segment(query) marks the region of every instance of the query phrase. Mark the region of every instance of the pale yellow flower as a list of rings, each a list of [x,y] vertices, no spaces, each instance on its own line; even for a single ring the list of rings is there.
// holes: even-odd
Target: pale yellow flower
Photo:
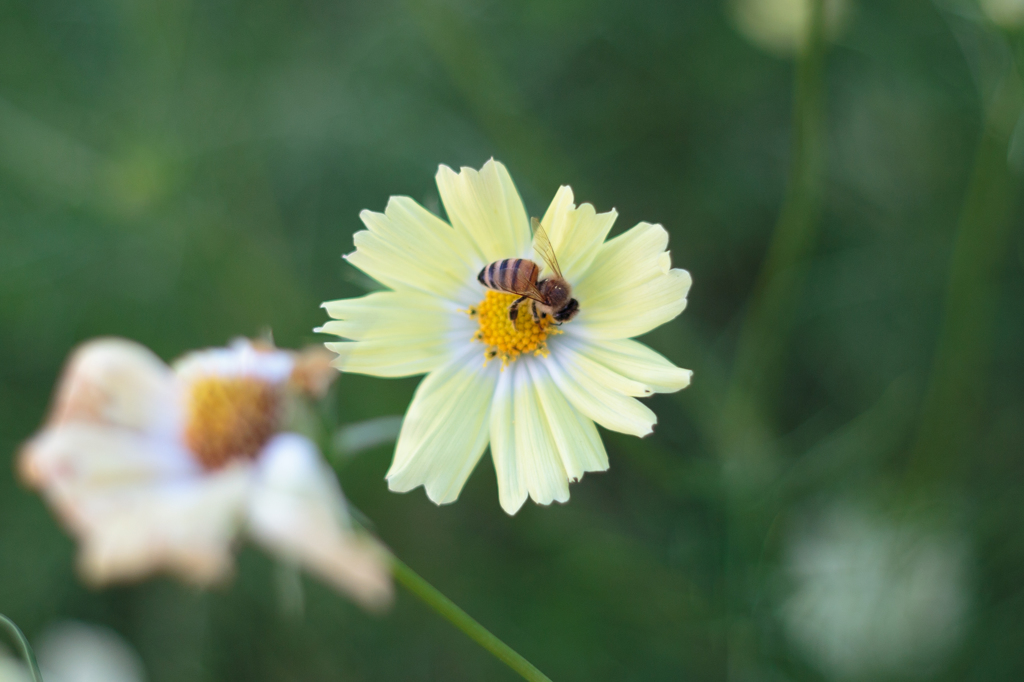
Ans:
[[[570,187],[562,187],[541,221],[580,308],[578,316],[559,327],[545,317],[537,324],[524,306],[517,329],[508,319],[507,306],[516,296],[485,290],[476,277],[489,262],[514,257],[536,260],[527,212],[505,167],[492,159],[479,171],[463,167],[461,174],[441,165],[436,178],[450,225],[406,197],[392,197],[383,214],[364,211],[361,216],[368,229],[355,234],[356,251],[347,256],[349,262],[390,290],[323,304],[333,320],[318,330],[351,340],[326,344],[339,355],[334,365],[345,371],[388,377],[426,374],[407,411],[387,478],[390,489],[401,493],[423,485],[429,498],[439,504],[454,501],[489,443],[504,511],[514,515],[528,496],[541,505],[569,500],[568,484],[588,472],[608,469],[607,456],[594,422],[608,429],[642,437],[650,433],[658,418],[635,397],[680,390],[689,384],[691,374],[633,339],[676,317],[684,309],[691,278],[685,270],[671,269],[667,233],[661,226],[643,223],[606,242],[617,213],[598,214],[589,203],[575,207]]]
[[[350,528],[345,501],[333,473],[307,437],[280,431],[290,381],[296,376],[302,386],[311,382],[294,354],[240,340],[230,347],[193,352],[170,368],[146,348],[129,340],[106,338],[85,343],[72,355],[58,389],[51,417],[43,429],[22,448],[19,465],[23,480],[41,491],[79,543],[79,567],[85,579],[94,585],[138,578],[163,570],[195,583],[207,584],[222,580],[233,571],[232,547],[243,533],[281,558],[299,563],[371,609],[388,605],[392,592],[386,561],[375,544]]]

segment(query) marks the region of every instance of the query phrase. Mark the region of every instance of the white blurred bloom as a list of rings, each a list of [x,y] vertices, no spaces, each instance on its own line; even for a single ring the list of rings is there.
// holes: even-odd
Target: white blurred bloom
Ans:
[[[50,420],[24,447],[19,458],[23,480],[41,491],[79,543],[79,567],[86,581],[96,584],[139,578],[163,569],[196,584],[209,584],[226,578],[233,569],[232,548],[242,532],[282,558],[300,563],[369,608],[383,607],[391,600],[391,584],[385,560],[371,540],[351,531],[344,498],[331,469],[323,462],[313,442],[298,434],[281,432],[281,419],[289,384],[299,363],[294,354],[240,340],[231,346],[187,354],[171,369],[145,347],[128,340],[107,338],[84,343],[72,356],[59,386]]]
[[[730,0],[730,8],[735,25],[742,35],[763,50],[786,57],[799,53],[806,44],[811,16],[811,0]],[[850,14],[849,0],[825,0],[825,31],[827,39],[835,39],[844,29]]]
[[[41,672],[46,682],[144,682],[146,677],[140,657],[124,639],[114,631],[104,627],[72,621],[65,621],[51,626],[45,630],[37,642],[36,651]]]
[[[1006,29],[1017,29],[1024,26],[1024,0],[979,0],[980,7],[987,17],[994,23]]]
[[[969,558],[965,542],[953,535],[929,529],[912,522],[895,522],[854,506],[836,506],[789,539],[788,570],[795,588],[782,607],[781,615],[788,635],[805,657],[828,675],[842,680],[875,679],[892,675],[929,674],[961,641],[969,604]]]
[[[0,682],[32,682],[31,674],[23,661],[7,650],[0,647]]]
[[[34,648],[41,675],[46,682],[144,682],[146,678],[141,659],[126,641],[113,631],[104,627],[73,621],[64,621],[48,627],[38,639]],[[0,682],[31,682],[32,677],[23,659],[0,646]]]
[[[607,455],[595,425],[641,437],[650,434],[658,417],[636,398],[680,390],[689,384],[691,374],[634,339],[682,313],[691,281],[688,271],[671,268],[667,231],[659,225],[642,223],[606,242],[617,213],[597,214],[589,203],[576,207],[570,187],[560,188],[542,221],[565,278],[579,304],[579,315],[557,327],[549,315],[534,317],[523,308],[517,327],[509,320],[508,307],[518,296],[486,289],[477,279],[482,268],[495,261],[514,258],[531,259],[544,268],[524,205],[505,167],[491,159],[480,171],[464,167],[459,174],[443,165],[435,176],[450,225],[406,197],[391,197],[384,214],[365,211],[360,215],[368,229],[354,234],[356,251],[347,256],[349,262],[391,290],[323,304],[333,320],[318,330],[350,340],[326,345],[339,355],[334,365],[345,371],[388,377],[424,375],[405,417],[387,479],[391,490],[402,493],[423,485],[430,500],[440,504],[454,501],[489,444],[496,471],[500,505],[514,515],[529,496],[540,505],[569,500],[569,482],[608,468]]]

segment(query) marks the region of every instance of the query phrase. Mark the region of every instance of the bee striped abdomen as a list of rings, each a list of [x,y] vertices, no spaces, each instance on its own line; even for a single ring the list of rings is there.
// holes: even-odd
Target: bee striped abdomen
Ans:
[[[491,289],[511,293],[522,294],[534,290],[541,269],[530,260],[513,258],[495,261],[484,267],[478,275],[478,282]]]

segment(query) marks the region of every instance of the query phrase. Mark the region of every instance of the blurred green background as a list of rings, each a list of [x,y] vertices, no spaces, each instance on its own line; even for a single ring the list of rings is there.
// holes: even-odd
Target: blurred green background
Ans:
[[[820,213],[811,207],[803,245],[781,273],[766,269],[791,163],[794,60],[758,49],[737,30],[728,5],[717,1],[432,2],[0,0],[0,453],[0,608],[33,638],[54,620],[72,618],[112,626],[139,651],[152,680],[514,680],[516,676],[403,591],[390,615],[372,618],[313,580],[305,580],[306,609],[300,618],[282,608],[272,560],[245,548],[233,584],[204,594],[163,578],[98,592],[83,588],[73,574],[74,547],[38,497],[19,488],[11,463],[18,444],[38,427],[66,353],[84,338],[114,334],[140,340],[165,358],[271,328],[281,347],[316,343],[320,301],[363,294],[364,278],[342,262],[362,208],[382,210],[390,194],[408,195],[439,211],[433,176],[438,164],[479,166],[492,156],[506,163],[532,215],[541,215],[560,183],[572,185],[578,201],[620,211],[615,234],[642,220],[666,225],[675,264],[694,274],[689,309],[644,341],[696,375],[690,389],[649,400],[660,424],[647,440],[604,433],[612,469],[572,485],[570,503],[505,515],[498,505],[493,467],[485,457],[456,504],[437,508],[419,491],[390,494],[383,479],[392,452],[386,445],[336,463],[345,492],[399,556],[555,680],[624,680],[1023,679],[1024,633],[1024,235],[1019,195],[1024,143],[1015,133],[1021,95],[1014,63],[1019,37],[990,23],[971,1],[857,0],[826,54]],[[417,382],[345,375],[336,386],[339,423],[403,413]]]

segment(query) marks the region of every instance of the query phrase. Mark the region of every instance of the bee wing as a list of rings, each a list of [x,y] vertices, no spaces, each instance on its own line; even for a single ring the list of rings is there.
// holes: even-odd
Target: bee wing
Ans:
[[[532,218],[531,223],[534,235],[534,250],[544,261],[547,266],[557,277],[562,278],[562,274],[552,245],[545,229],[537,218]]]
[[[528,281],[519,281],[515,282],[515,288],[509,292],[522,296],[544,303],[545,301],[535,282],[533,282],[526,280]]]
[[[507,289],[502,289],[500,290],[520,296],[522,296],[544,303],[545,301],[540,291],[535,284],[529,282],[529,284],[517,286],[515,288]]]
[[[530,299],[534,300],[541,303],[546,303],[546,299],[542,295],[539,289],[534,285],[532,285],[530,291],[524,291],[518,292],[521,296],[525,296]]]

